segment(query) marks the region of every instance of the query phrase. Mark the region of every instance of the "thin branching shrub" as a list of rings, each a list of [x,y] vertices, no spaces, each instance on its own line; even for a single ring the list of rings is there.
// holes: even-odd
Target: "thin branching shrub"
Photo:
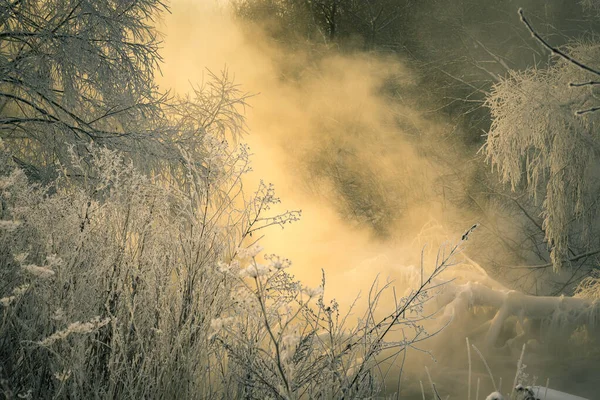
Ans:
[[[260,248],[253,247],[242,252],[233,263],[220,265],[220,270],[224,276],[238,283],[232,295],[234,306],[212,321],[212,340],[221,343],[227,353],[231,372],[238,384],[228,396],[232,398],[277,399],[314,398],[325,399],[349,399],[372,398],[385,392],[398,394],[401,387],[386,388],[385,383],[392,370],[399,367],[401,373],[407,351],[436,333],[427,331],[424,324],[431,316],[424,313],[424,307],[443,283],[438,276],[452,264],[460,248],[456,245],[440,253],[435,267],[429,276],[422,277],[419,285],[398,298],[390,282],[380,286],[375,281],[368,295],[366,311],[355,317],[352,308],[344,314],[335,300],[325,301],[325,274],[318,288],[306,288],[286,271],[290,261],[271,255],[265,256],[266,263],[259,262],[257,258]],[[392,312],[381,314],[383,299],[387,292],[394,292]]]

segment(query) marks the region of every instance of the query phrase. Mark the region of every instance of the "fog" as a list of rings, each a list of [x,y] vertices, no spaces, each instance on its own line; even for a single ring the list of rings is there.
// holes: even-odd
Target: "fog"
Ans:
[[[225,68],[246,93],[256,94],[249,99],[250,106],[246,111],[249,134],[243,140],[248,142],[254,155],[252,162],[254,171],[247,184],[250,189],[260,179],[273,183],[285,209],[303,209],[302,221],[279,232],[268,233],[261,243],[268,251],[284,255],[293,261],[296,276],[314,283],[321,279],[321,268],[330,276],[330,289],[336,291],[336,275],[352,273],[360,283],[370,281],[377,272],[387,274],[385,264],[375,269],[371,262],[384,256],[390,265],[406,265],[418,260],[413,257],[422,251],[414,240],[435,228],[435,234],[457,239],[463,233],[447,231],[440,220],[444,206],[437,196],[436,181],[444,170],[436,161],[444,156],[427,157],[433,146],[441,153],[445,152],[444,136],[451,128],[442,122],[424,117],[419,104],[419,77],[398,59],[374,54],[340,54],[334,51],[316,59],[305,51],[289,52],[261,36],[261,32],[235,23],[225,10],[202,2],[176,2],[161,31],[166,34],[161,84],[180,93],[190,91],[190,83],[200,83],[208,71],[219,72]],[[398,102],[384,93],[384,85],[391,81],[411,96]],[[365,288],[359,283],[352,291]],[[472,221],[464,221],[466,230]],[[345,281],[343,291],[350,289]]]

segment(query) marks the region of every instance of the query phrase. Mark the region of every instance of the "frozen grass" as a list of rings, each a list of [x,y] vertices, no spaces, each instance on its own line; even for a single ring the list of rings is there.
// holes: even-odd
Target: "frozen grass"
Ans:
[[[390,283],[371,286],[365,313],[354,323],[353,309],[343,314],[335,300],[325,300],[325,275],[319,288],[306,288],[286,271],[290,261],[274,256],[263,256],[251,233],[273,225],[284,226],[298,218],[297,212],[268,216],[269,205],[278,201],[272,187],[261,184],[255,194],[245,196],[238,177],[248,169],[246,151],[207,147],[206,153],[216,152],[214,175],[190,161],[177,173],[178,183],[163,176],[148,177],[123,160],[117,152],[89,146],[90,158],[83,159],[73,153],[70,167],[82,173],[75,179],[63,174],[49,187],[31,184],[3,150],[1,175],[2,221],[0,233],[0,309],[0,386],[6,398],[183,398],[221,399],[370,398],[379,394],[394,361],[414,345],[437,333],[425,331],[423,308],[440,287],[439,275],[452,264],[461,244],[442,249],[432,273],[424,276],[419,286],[397,298]],[[385,316],[378,317],[384,292],[394,293],[395,304]]]

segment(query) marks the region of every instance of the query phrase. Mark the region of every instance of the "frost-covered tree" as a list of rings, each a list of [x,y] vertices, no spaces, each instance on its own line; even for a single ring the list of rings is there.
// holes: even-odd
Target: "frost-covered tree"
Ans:
[[[551,258],[551,265],[558,271],[565,265],[588,271],[597,264],[594,256],[600,252],[600,231],[598,227],[600,212],[600,138],[597,131],[598,117],[598,74],[591,66],[600,66],[600,45],[595,42],[576,42],[561,49],[550,46],[533,28],[524,16],[523,21],[537,40],[554,54],[554,62],[546,69],[533,68],[523,71],[513,71],[496,85],[486,101],[492,115],[493,121],[483,150],[492,166],[498,170],[503,181],[509,183],[514,191],[525,191],[542,206],[543,229]]]
[[[211,76],[188,97],[172,98],[159,94],[153,77],[159,63],[159,42],[152,20],[164,6],[160,1],[17,0],[0,2],[0,282],[0,306],[4,317],[0,325],[0,393],[7,398],[107,398],[208,397],[216,378],[206,365],[222,368],[220,350],[206,343],[210,320],[230,304],[230,284],[214,268],[218,261],[231,259],[253,232],[271,225],[282,225],[298,218],[297,211],[269,218],[264,209],[277,200],[271,187],[261,184],[254,194],[245,192],[241,178],[249,169],[247,147],[231,145],[244,129],[244,118],[240,111],[245,97],[226,76]]]
[[[67,0],[2,0],[0,7],[0,137],[13,151],[13,157],[30,176],[47,180],[58,163],[68,163],[66,144],[76,145],[75,150],[81,154],[85,153],[84,146],[92,142],[123,151],[132,156],[141,151],[146,156],[166,157],[168,150],[166,136],[173,132],[164,113],[176,105],[166,106],[167,97],[158,93],[154,75],[160,61],[158,36],[153,26],[155,18],[166,7],[160,0],[121,0],[117,1]]]

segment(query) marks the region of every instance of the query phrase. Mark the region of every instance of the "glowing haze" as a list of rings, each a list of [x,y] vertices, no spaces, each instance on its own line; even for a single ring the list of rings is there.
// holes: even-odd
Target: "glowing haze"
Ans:
[[[281,231],[274,227],[261,242],[267,252],[280,254],[293,260],[295,275],[312,286],[321,282],[321,268],[327,273],[328,293],[347,300],[368,287],[377,274],[398,278],[397,269],[417,261],[425,241],[434,248],[441,232],[456,240],[458,233],[443,231],[438,223],[444,203],[434,201],[434,184],[441,170],[424,156],[426,140],[443,135],[449,128],[422,117],[418,109],[418,82],[416,76],[396,58],[362,54],[342,55],[335,51],[318,58],[303,51],[285,51],[264,37],[256,28],[249,34],[250,27],[241,27],[218,2],[177,0],[172,3],[171,14],[164,18],[159,30],[165,34],[161,86],[183,94],[190,90],[190,84],[199,84],[207,75],[207,70],[217,73],[225,68],[244,91],[255,94],[246,113],[250,135],[244,138],[252,147],[254,171],[246,183],[249,191],[260,178],[273,184],[282,200],[282,209],[303,209],[303,220]],[[381,88],[390,81],[411,96],[410,101],[393,102]],[[444,146],[442,141],[436,145],[440,153]],[[424,240],[423,233],[432,235]]]

